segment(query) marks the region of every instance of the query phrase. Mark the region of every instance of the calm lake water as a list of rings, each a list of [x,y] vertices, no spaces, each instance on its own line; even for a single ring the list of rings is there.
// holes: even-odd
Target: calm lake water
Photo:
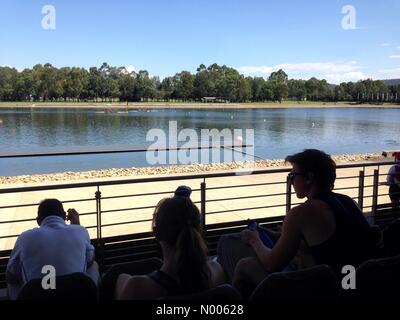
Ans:
[[[48,109],[36,107],[32,109],[14,108],[0,109],[0,139],[1,153],[16,152],[36,152],[68,150],[72,148],[88,149],[103,148],[139,147],[148,148],[154,141],[146,141],[146,135],[150,129],[159,128],[168,133],[170,121],[177,121],[178,132],[185,128],[195,129],[200,137],[200,129],[254,129],[255,137],[254,155],[264,159],[279,158],[306,148],[317,148],[333,154],[378,152],[389,149],[396,149],[400,147],[400,109],[385,109],[381,108],[367,109],[356,108],[342,109],[268,109],[244,110],[230,109],[216,110],[180,109],[130,110],[110,113],[97,109],[72,109],[68,108]],[[0,159],[0,175],[13,175],[87,170],[109,168],[149,166],[144,152],[138,153],[33,158]],[[242,142],[246,142],[244,130]]]

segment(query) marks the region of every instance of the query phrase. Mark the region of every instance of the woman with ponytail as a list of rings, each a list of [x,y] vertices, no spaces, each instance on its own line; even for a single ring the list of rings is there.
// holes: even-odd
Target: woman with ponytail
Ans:
[[[116,288],[116,299],[154,299],[166,296],[188,294],[203,291],[223,283],[224,275],[221,267],[217,262],[209,260],[207,256],[207,248],[202,235],[200,212],[194,203],[188,197],[180,196],[162,199],[158,204],[153,215],[153,232],[162,249],[163,257],[163,264],[161,268],[145,276],[132,276],[125,274],[119,276]]]

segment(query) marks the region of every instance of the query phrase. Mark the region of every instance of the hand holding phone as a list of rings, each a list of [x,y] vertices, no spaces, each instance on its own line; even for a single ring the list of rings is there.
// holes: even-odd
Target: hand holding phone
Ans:
[[[248,229],[252,231],[256,230],[257,229],[260,239],[266,247],[272,249],[274,245],[274,243],[267,233],[266,231],[259,227],[255,220],[249,220],[248,225]]]
[[[80,225],[80,221],[78,212],[74,209],[68,209],[67,211],[67,215],[66,219],[68,222],[69,220],[71,224]]]

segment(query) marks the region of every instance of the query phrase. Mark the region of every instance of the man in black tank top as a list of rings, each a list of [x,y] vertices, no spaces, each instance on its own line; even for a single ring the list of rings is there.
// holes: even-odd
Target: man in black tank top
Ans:
[[[372,230],[357,204],[348,196],[331,192],[317,194],[314,198],[322,201],[326,203],[332,211],[335,219],[336,225],[334,234],[327,240],[319,244],[309,247],[316,264],[326,264],[332,267],[336,273],[340,274],[341,270],[344,265],[352,265],[356,267],[366,260],[374,256],[376,250]]]
[[[288,176],[299,199],[307,198],[306,202],[290,210],[284,220],[281,233],[274,247],[270,249],[264,246],[258,235],[257,231],[246,230],[242,231],[242,240],[248,243],[254,250],[257,257],[251,257],[240,260],[236,266],[233,283],[244,294],[248,293],[251,285],[255,287],[267,274],[285,269],[297,253],[301,243],[305,243],[313,259],[315,264],[326,264],[332,267],[337,273],[341,273],[343,266],[348,265],[357,266],[374,255],[375,250],[372,230],[358,206],[350,197],[332,192],[336,175],[336,165],[329,155],[319,150],[309,149],[303,152],[289,156],[285,160],[294,166]]]

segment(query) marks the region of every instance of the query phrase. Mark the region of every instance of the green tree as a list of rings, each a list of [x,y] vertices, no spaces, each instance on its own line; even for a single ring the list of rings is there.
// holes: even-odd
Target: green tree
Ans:
[[[178,73],[172,78],[173,88],[172,97],[185,100],[192,99],[194,96],[193,92],[194,90],[194,77],[190,72],[186,71],[181,71],[183,72]]]
[[[313,77],[306,81],[305,85],[307,97],[307,100],[316,100],[318,99],[318,95],[319,81],[314,77]]]
[[[307,94],[306,89],[306,81],[304,80],[291,79],[289,80],[288,81],[288,96],[290,99],[299,100],[303,100],[305,99]]]
[[[208,75],[206,71],[207,70],[201,70],[195,75],[193,93],[195,99],[200,100],[204,97],[213,95],[211,93],[213,89],[210,87],[210,83],[208,81]]]
[[[16,69],[15,68],[5,67],[0,67],[0,100],[8,101],[13,100],[13,99],[15,95],[15,90],[14,90],[17,80],[18,73]]]
[[[262,95],[262,91],[265,84],[265,82],[264,78],[260,77],[257,77],[253,78],[249,77],[247,78],[251,85],[252,97],[253,101],[258,101],[256,102],[262,101],[264,100]]]
[[[120,101],[135,101],[136,79],[136,75],[134,71],[130,73],[124,68],[120,70],[120,75],[118,79],[120,96],[119,97]]]
[[[273,72],[272,72],[268,79],[269,80],[277,80],[275,81],[283,83],[287,84],[288,82],[288,75],[281,69],[277,70],[279,71]]]
[[[146,102],[149,98],[153,98],[155,94],[155,88],[153,87],[153,83],[149,76],[148,72],[145,70],[140,70],[137,75],[136,81],[135,100],[138,101],[146,100]]]
[[[281,69],[277,70],[279,71],[273,72],[272,72],[267,81],[271,81],[271,83],[273,90],[273,96],[274,96],[273,100],[278,100],[280,103],[284,99],[288,97],[288,77],[286,73]]]

